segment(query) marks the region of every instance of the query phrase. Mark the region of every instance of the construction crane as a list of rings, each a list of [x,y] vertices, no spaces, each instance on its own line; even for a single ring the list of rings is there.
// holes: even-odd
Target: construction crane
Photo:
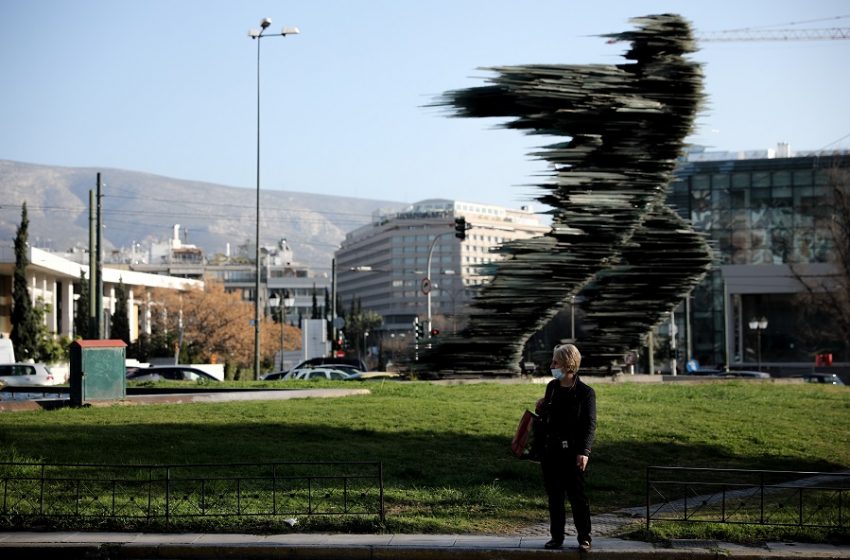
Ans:
[[[843,40],[850,39],[850,28],[844,27],[828,27],[812,28],[790,27],[802,24],[819,23],[850,18],[850,14],[826,18],[822,18],[781,24],[706,32],[696,32],[695,37],[698,42],[731,42],[754,41],[803,41],[826,40]]]
[[[835,27],[831,28],[769,29],[749,29],[727,30],[711,32],[696,32],[695,37],[698,42],[730,42],[753,41],[792,41],[815,40],[835,40],[850,39],[850,28],[842,28]]]

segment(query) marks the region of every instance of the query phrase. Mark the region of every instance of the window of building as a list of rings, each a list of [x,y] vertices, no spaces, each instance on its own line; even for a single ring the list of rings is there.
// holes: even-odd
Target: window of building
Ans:
[[[753,189],[750,193],[750,207],[753,209],[763,209],[771,206],[771,194],[769,189]]]
[[[728,209],[730,205],[730,197],[729,190],[724,188],[718,188],[712,190],[712,200],[714,208],[719,209]]]
[[[812,185],[812,170],[798,170],[793,172],[793,182],[794,186],[807,186]]]
[[[732,173],[732,188],[739,189],[744,189],[750,187],[750,177],[749,173]],[[769,182],[768,185],[764,186],[769,186]]]
[[[788,262],[792,252],[793,244],[792,229],[783,227],[774,227],[771,231],[771,248],[773,255],[773,264],[779,264]]]
[[[814,241],[812,232],[809,230],[803,230],[799,229],[795,231],[794,238],[794,249],[795,259],[801,262],[813,262],[814,252]]]
[[[796,192],[795,195],[795,199],[796,213],[794,217],[795,227],[800,228],[809,228],[814,226],[814,212],[818,202],[817,198],[813,196],[804,196],[796,200]]]
[[[779,187],[774,187],[772,191],[773,198],[776,204],[783,204],[783,206],[786,201],[788,206],[792,205],[791,204],[792,194],[792,190],[790,186],[783,186]]]
[[[783,186],[787,186],[791,185],[791,177],[790,172],[786,171],[774,171],[773,174],[773,184],[778,187]]]
[[[729,174],[716,174],[712,176],[712,187],[716,189],[719,188],[729,188]]]
[[[731,208],[736,210],[745,209],[749,207],[748,200],[748,190],[734,190],[730,192],[730,196]]]
[[[711,185],[709,175],[696,175],[692,177],[691,184],[692,188],[708,189]]]
[[[770,174],[766,172],[757,172],[752,174],[752,186],[762,188],[771,187],[771,181]]]

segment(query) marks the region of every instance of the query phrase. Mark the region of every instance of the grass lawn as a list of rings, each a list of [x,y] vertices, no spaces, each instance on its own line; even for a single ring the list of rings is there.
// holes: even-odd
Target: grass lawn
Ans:
[[[437,385],[428,383],[369,383],[355,386],[370,388],[372,395],[341,398],[207,404],[120,406],[0,414],[0,459],[98,463],[204,463],[315,460],[381,460],[384,464],[388,532],[511,532],[548,519],[538,465],[516,461],[507,450],[521,412],[543,394],[544,385],[504,384]],[[588,472],[590,503],[596,513],[644,504],[645,466],[662,465],[787,470],[835,471],[850,468],[850,387],[728,381],[715,383],[595,384],[598,402],[598,432]],[[352,387],[350,382],[310,384],[309,387]],[[294,382],[274,387],[305,388],[305,383]]]

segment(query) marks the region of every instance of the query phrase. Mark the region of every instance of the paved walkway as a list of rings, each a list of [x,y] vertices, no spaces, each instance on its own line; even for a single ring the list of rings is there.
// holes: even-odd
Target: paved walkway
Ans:
[[[371,390],[362,388],[342,389],[330,389],[242,390],[191,393],[187,392],[155,394],[131,394],[117,404],[124,405],[204,403],[230,402],[237,401],[283,400],[309,398],[335,398],[371,394]],[[0,400],[0,412],[39,410],[43,408],[57,408],[69,406],[70,402],[66,395],[56,395],[51,398],[34,398],[30,400],[25,393],[21,399]],[[116,406],[116,401],[91,401],[92,406]]]
[[[251,535],[247,534],[178,534],[63,532],[0,532],[0,557],[7,559],[32,558],[57,560],[66,558],[135,559],[167,558],[172,560],[234,558],[242,560],[292,558],[302,560],[455,560],[538,560],[542,558],[582,558],[578,550],[570,541],[561,551],[544,551],[545,536],[423,535],[308,534]],[[641,559],[780,559],[785,558],[850,559],[850,546],[836,546],[821,544],[769,543],[762,547],[748,547],[714,541],[679,541],[666,546],[606,537],[594,538],[591,554],[594,559]]]

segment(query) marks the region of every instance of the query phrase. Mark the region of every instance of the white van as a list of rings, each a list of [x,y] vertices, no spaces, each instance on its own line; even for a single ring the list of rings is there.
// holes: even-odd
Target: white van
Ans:
[[[11,363],[15,363],[14,349],[11,340],[6,338],[0,338],[0,364]]]

